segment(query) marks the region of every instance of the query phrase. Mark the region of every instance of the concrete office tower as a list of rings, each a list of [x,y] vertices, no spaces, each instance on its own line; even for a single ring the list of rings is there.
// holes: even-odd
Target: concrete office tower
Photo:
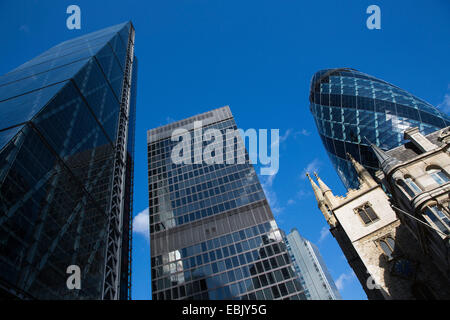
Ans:
[[[226,138],[225,130],[237,128],[229,107],[224,107],[148,131],[149,201],[152,288],[153,300],[184,299],[218,300],[225,299],[259,300],[270,299],[305,299],[302,287],[295,272],[284,242],[253,167],[249,162],[243,141],[239,134]],[[206,153],[211,142],[195,140],[208,135],[204,132],[212,128],[220,130],[223,141],[230,141],[233,147],[231,153],[235,163],[209,164],[200,156]],[[174,164],[172,152],[181,143],[190,149],[183,163]],[[196,121],[202,121],[202,129],[194,128]],[[239,156],[243,150],[244,161],[239,164]],[[228,154],[224,142],[223,155]]]
[[[358,182],[357,175],[346,155],[348,153],[364,166],[372,175],[380,168],[374,153],[370,147],[371,142],[385,151],[406,143],[402,132],[409,127],[418,127],[421,133],[427,134],[450,125],[450,118],[428,103],[389,83],[353,69],[346,68],[319,70],[311,79],[310,96],[310,110],[313,116],[324,146],[336,171],[347,188],[358,188]]]
[[[313,300],[342,300],[341,296],[330,274],[317,246],[308,240],[301,236],[295,227],[286,237],[287,238],[286,243],[290,252],[293,263],[299,276],[303,278],[304,282],[305,291],[307,291],[307,298]]]
[[[52,299],[126,299],[130,296],[132,191],[137,64],[134,54],[134,29],[130,21],[61,43],[15,69],[0,78],[0,295],[7,298]],[[76,275],[73,265],[79,267],[80,289],[69,288],[66,283],[71,274]]]

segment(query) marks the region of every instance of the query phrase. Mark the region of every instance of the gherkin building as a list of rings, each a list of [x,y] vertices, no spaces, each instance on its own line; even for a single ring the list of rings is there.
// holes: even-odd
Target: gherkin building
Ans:
[[[0,299],[129,299],[131,290],[131,226],[137,61],[134,55],[134,29],[131,21],[120,24],[61,43],[4,75],[0,77]]]
[[[340,68],[336,69],[327,69],[316,72],[312,77],[310,89],[310,110],[314,118],[320,137],[333,165],[346,188],[358,188],[358,177],[346,155],[350,154],[367,169],[373,174],[379,169],[377,160],[370,147],[372,143],[385,150],[393,148],[405,143],[403,135],[404,130],[411,127],[418,127],[423,134],[427,134],[450,125],[450,117],[423,100],[396,86],[384,81],[350,68]]]

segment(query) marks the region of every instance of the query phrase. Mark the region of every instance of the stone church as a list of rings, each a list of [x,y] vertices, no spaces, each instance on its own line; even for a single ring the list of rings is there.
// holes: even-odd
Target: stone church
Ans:
[[[450,153],[450,126],[425,136],[416,128],[407,129],[404,133],[408,143],[385,152],[373,144],[372,148],[382,168],[373,176],[357,161],[347,154],[358,174],[360,185],[358,189],[350,189],[345,196],[335,196],[328,186],[315,174],[317,182],[308,174],[319,207],[330,227],[330,231],[337,241],[365,291],[369,299],[416,299],[421,300],[450,299]]]

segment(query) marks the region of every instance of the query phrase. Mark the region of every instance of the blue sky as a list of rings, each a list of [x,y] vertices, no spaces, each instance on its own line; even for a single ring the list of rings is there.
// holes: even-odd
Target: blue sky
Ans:
[[[280,227],[287,231],[296,226],[301,234],[317,244],[344,299],[366,299],[365,294],[353,274],[336,242],[326,229],[326,222],[318,209],[308,182],[304,177],[305,170],[317,170],[336,195],[345,193],[343,186],[333,169],[322,145],[309,110],[308,93],[310,79],[316,70],[333,67],[351,67],[392,83],[412,93],[449,113],[450,109],[450,40],[450,1],[420,1],[237,1],[233,0],[187,1],[43,1],[17,0],[0,2],[0,27],[2,34],[0,74],[5,73],[62,41],[131,19],[136,29],[136,54],[139,60],[136,141],[134,216],[148,208],[146,134],[148,129],[229,104],[239,128],[278,128],[283,139],[280,145],[280,168],[276,176],[261,178]],[[133,299],[150,299],[150,284],[149,241],[143,234],[135,232],[133,246]],[[66,25],[66,7],[75,3],[81,7],[81,30],[67,30]],[[373,3],[381,7],[381,30],[367,30],[365,9]]]

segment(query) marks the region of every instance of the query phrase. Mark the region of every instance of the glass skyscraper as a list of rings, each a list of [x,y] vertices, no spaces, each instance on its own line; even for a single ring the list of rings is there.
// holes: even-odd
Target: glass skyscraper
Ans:
[[[181,299],[208,300],[235,299],[239,300],[290,299],[305,299],[303,289],[294,269],[285,245],[254,169],[245,151],[245,159],[240,163],[207,164],[204,160],[197,164],[193,156],[208,144],[188,139],[188,144],[192,146],[191,164],[185,163],[177,164],[172,161],[171,153],[179,138],[171,139],[172,132],[182,127],[195,137],[194,121],[202,121],[203,130],[214,128],[220,130],[224,137],[227,129],[237,129],[229,107],[224,107],[148,131],[149,201],[152,289],[153,300]],[[238,157],[233,153],[245,148],[242,137],[231,137],[233,159]],[[228,152],[224,145],[223,154]]]
[[[0,78],[0,296],[10,298],[41,299],[127,299],[130,295],[131,225],[137,62],[134,56],[134,29],[130,21],[61,43],[15,69]],[[73,272],[68,266],[79,266],[81,289],[69,289],[66,282]]]
[[[406,128],[413,127],[418,127],[423,134],[427,134],[450,125],[450,118],[428,103],[391,84],[353,69],[346,68],[322,70],[313,75],[310,90],[310,109],[313,115],[324,146],[339,176],[347,188],[356,188],[358,184],[357,175],[345,153],[349,153],[369,171],[373,174],[379,168],[377,160],[370,147],[370,143],[387,150],[405,143],[403,133]]]
[[[294,228],[286,237],[286,243],[294,265],[295,269],[302,279],[302,283],[305,289],[307,298],[313,300],[342,300],[341,296],[330,274],[317,246],[300,235],[297,229]]]

